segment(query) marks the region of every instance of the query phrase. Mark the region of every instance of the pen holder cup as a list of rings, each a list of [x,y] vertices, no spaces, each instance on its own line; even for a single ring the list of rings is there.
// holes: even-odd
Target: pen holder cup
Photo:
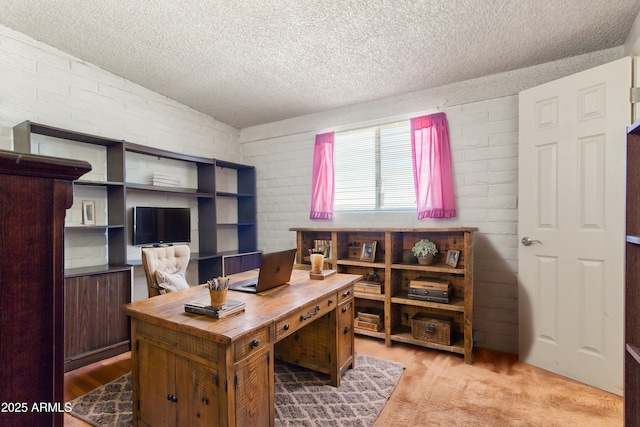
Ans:
[[[227,293],[227,289],[213,290],[210,289],[209,292],[210,292],[211,304],[214,307],[218,308],[223,307],[226,303]]]

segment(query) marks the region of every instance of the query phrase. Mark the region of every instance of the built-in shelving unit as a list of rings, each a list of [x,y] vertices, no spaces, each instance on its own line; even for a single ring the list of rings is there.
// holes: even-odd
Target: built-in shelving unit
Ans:
[[[626,245],[625,324],[624,421],[625,426],[640,426],[640,194],[639,190],[640,186],[640,143],[640,121],[627,128],[626,197]]]
[[[331,249],[327,251],[326,264],[340,272],[363,275],[374,274],[382,280],[384,292],[380,294],[355,291],[356,311],[366,309],[376,309],[384,312],[384,330],[378,331],[355,328],[356,333],[382,339],[389,345],[396,341],[463,354],[466,363],[473,363],[473,236],[476,228],[456,227],[451,228],[387,228],[383,229],[371,228],[352,229],[340,228],[292,228],[297,234],[297,259],[307,264],[309,249],[315,249],[317,240],[329,242]],[[411,319],[418,313],[445,315],[453,318],[451,345],[444,345],[413,338],[411,330]],[[419,277],[449,280],[453,284],[454,296],[448,304],[409,299],[409,282]],[[439,252],[431,266],[408,262],[407,254],[416,242],[424,237],[436,243]],[[362,244],[376,242],[375,256],[372,261],[361,261]],[[453,267],[444,263],[448,250],[459,250],[460,254],[457,265]]]
[[[127,350],[129,345],[128,319],[120,310],[121,305],[132,300],[133,266],[140,265],[141,252],[132,245],[131,228],[132,224],[131,207],[139,203],[162,206],[169,200],[197,209],[197,228],[192,231],[192,246],[191,261],[197,264],[199,284],[226,271],[235,272],[258,267],[261,255],[257,248],[255,167],[211,158],[198,157],[119,140],[92,135],[26,121],[14,126],[14,148],[16,152],[41,154],[88,161],[94,170],[75,182],[74,205],[67,212],[65,227],[67,253],[65,262],[66,292],[65,314],[67,321],[65,352],[66,368],[70,369]],[[96,225],[84,225],[82,219],[82,200],[86,198],[96,202]],[[154,185],[148,175],[157,172],[175,176],[176,185]],[[97,254],[93,257],[73,257],[74,249]],[[89,330],[78,330],[78,324],[89,325]],[[231,214],[223,209],[230,200]],[[223,218],[218,222],[218,212]],[[222,188],[216,187],[219,180]]]

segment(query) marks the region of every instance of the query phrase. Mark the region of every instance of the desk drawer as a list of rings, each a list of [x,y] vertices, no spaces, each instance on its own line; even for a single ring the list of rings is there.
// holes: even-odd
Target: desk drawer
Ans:
[[[237,362],[267,346],[270,344],[270,337],[269,328],[265,327],[247,335],[236,342],[234,360]]]
[[[354,286],[353,284],[348,287],[338,292],[338,297],[339,301],[338,302],[339,304],[353,298],[354,292]]]
[[[337,306],[337,294],[333,294],[330,296],[325,298],[317,303],[309,304],[300,308],[296,312],[277,322],[276,327],[276,341],[278,341],[303,327],[332,310]]]

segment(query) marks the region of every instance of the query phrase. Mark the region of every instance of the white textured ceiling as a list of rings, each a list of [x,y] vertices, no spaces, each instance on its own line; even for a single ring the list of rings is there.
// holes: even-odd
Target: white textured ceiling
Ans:
[[[451,0],[395,1],[355,0],[39,0],[0,0],[0,23],[238,128],[242,128],[516,69],[612,47],[622,45],[640,8],[640,0]]]

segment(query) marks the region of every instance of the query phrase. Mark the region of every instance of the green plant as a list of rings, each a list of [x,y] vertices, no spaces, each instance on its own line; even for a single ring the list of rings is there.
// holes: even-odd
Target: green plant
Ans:
[[[422,239],[416,243],[411,250],[413,254],[417,257],[424,257],[430,255],[435,255],[438,251],[436,247],[435,243],[434,243],[427,239]]]

